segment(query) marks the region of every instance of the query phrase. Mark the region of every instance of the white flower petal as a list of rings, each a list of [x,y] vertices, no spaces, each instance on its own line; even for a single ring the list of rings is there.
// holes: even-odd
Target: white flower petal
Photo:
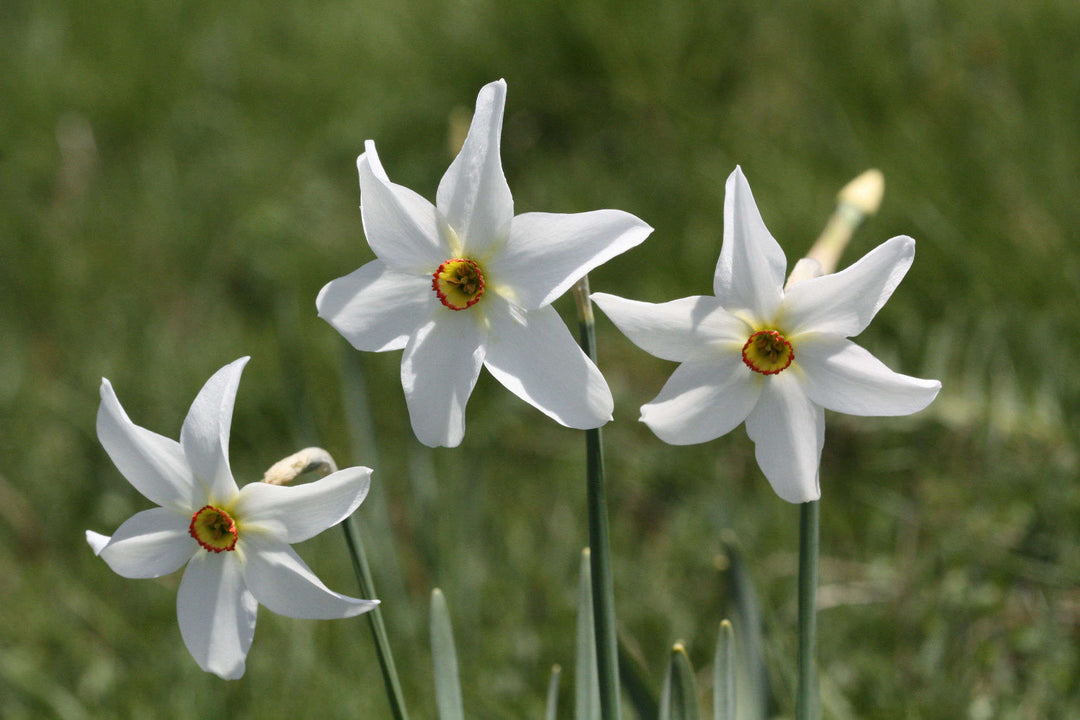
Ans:
[[[658,304],[630,300],[603,293],[592,293],[591,298],[623,333],[636,345],[656,357],[682,363],[699,351],[704,344],[723,342],[737,343],[740,348],[753,331],[745,322],[724,310],[716,299],[710,296],[694,296]]]
[[[430,315],[438,303],[432,288],[432,275],[410,275],[389,270],[383,260],[374,260],[346,276],[333,280],[322,288],[316,301],[319,316],[328,322],[359,350],[376,352],[404,348],[409,337]]]
[[[528,310],[547,305],[564,293],[585,274],[615,256],[641,243],[652,231],[651,227],[631,214],[614,209],[572,214],[526,213],[512,218],[508,244],[486,264],[493,281],[512,287],[516,295],[515,301]]]
[[[361,189],[361,210],[365,235],[370,246],[377,256],[395,271],[418,274],[431,273],[448,258],[449,248],[443,236],[443,226],[436,208],[427,200],[408,188],[390,182],[381,168],[373,141],[366,141],[366,152],[358,157],[357,164]]]
[[[703,352],[681,364],[673,373],[655,399],[641,407],[641,418],[660,439],[670,444],[683,445],[710,441],[729,432],[745,420],[758,401],[762,383],[742,361],[740,349],[736,347],[727,352]]]
[[[111,539],[110,537],[87,529],[85,532],[86,539],[95,555],[100,555],[101,552]]]
[[[796,373],[789,370],[765,379],[758,404],[746,419],[747,434],[755,444],[755,456],[760,467],[776,493],[785,501],[799,503],[817,500],[820,496],[818,476],[820,460],[824,439],[824,411],[807,396],[803,383]]]
[[[728,310],[743,308],[750,310],[760,319],[773,317],[782,297],[782,289],[786,268],[786,259],[782,250],[765,226],[741,168],[736,167],[726,182],[725,192],[723,241],[714,277],[714,294]]]
[[[513,199],[501,167],[500,140],[506,91],[506,81],[500,80],[483,87],[478,95],[475,111],[467,137],[461,150],[444,175],[438,187],[436,205],[464,245],[463,254],[474,259],[486,259],[490,248],[497,246],[507,239],[513,214]]]
[[[409,341],[403,353],[401,367],[401,378],[413,429],[419,441],[430,447],[459,445],[465,430],[465,409],[483,363],[486,350],[486,339],[476,307],[459,312],[444,308],[436,312],[436,318],[418,330]]]
[[[100,442],[122,475],[147,499],[162,507],[191,508],[194,480],[180,444],[175,441],[133,424],[121,406],[109,381],[103,378],[100,391],[101,401],[97,416],[97,432]]]
[[[508,309],[504,312],[488,312],[491,324],[485,365],[495,378],[516,395],[565,426],[582,429],[599,427],[611,419],[613,404],[611,392],[599,370],[580,348],[554,308],[547,306],[523,314],[520,320],[512,315]]]
[[[88,532],[87,539],[96,554],[103,558],[113,571],[124,577],[138,579],[159,577],[174,572],[185,564],[199,547],[188,531],[191,518],[180,515],[173,509],[154,508],[137,513],[122,524],[111,538]]]
[[[886,241],[840,272],[806,280],[790,287],[784,302],[789,333],[811,332],[828,333],[850,337],[857,335],[865,328],[891,295],[910,267],[914,257],[915,241],[908,236],[899,236]]]
[[[243,357],[218,370],[206,383],[192,404],[181,431],[180,443],[196,479],[204,485],[209,502],[222,503],[232,501],[238,490],[230,468],[228,453],[231,422],[236,392],[242,371],[249,358]]]
[[[181,581],[177,596],[177,610],[180,629],[185,644],[192,656],[204,671],[212,672],[224,679],[239,679],[244,673],[246,656],[251,644],[255,627],[258,605],[253,594],[246,588],[236,552],[213,553],[204,551],[196,553],[188,564]]]
[[[276,613],[290,617],[304,619],[336,619],[354,616],[372,609],[378,605],[378,601],[353,598],[332,591],[326,587],[289,545],[271,537],[259,535],[245,540],[243,570],[245,582],[259,603]]]
[[[242,488],[235,508],[236,516],[241,518],[245,527],[260,526],[289,544],[303,541],[342,521],[354,511],[366,497],[370,483],[371,469],[364,467],[350,467],[313,482],[292,486],[282,486],[259,482],[249,483]]]
[[[941,386],[939,381],[916,378],[894,372],[865,349],[842,337],[813,335],[798,342],[798,362],[807,379],[806,388],[811,400],[827,409],[856,416],[886,416],[907,415],[923,409],[937,396]]]

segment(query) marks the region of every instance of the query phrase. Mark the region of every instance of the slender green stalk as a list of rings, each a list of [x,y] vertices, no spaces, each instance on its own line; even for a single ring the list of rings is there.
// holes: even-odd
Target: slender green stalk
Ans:
[[[597,428],[586,430],[587,485],[591,578],[601,712],[602,720],[617,720],[621,718],[617,639],[615,625],[614,598],[610,556],[607,506],[604,484],[604,470],[601,431]],[[586,275],[574,287],[574,295],[577,306],[580,332],[580,344],[589,358],[596,362],[595,322],[589,295],[588,279]]]
[[[815,652],[816,640],[816,599],[819,547],[819,501],[803,503],[800,507],[800,539],[798,597],[799,638],[798,669],[797,720],[814,720],[818,717],[817,706],[818,695]]]
[[[381,608],[377,607],[366,613],[376,645],[376,650],[390,707],[395,720],[408,720],[408,715],[381,613]],[[376,597],[374,586],[363,546],[354,517],[350,516],[342,524],[353,566],[360,588],[360,597],[369,598]]]
[[[333,458],[325,449],[310,446],[277,462],[266,471],[263,481],[275,485],[286,485],[301,475],[311,472],[324,476],[337,471],[337,466]],[[381,667],[388,698],[395,720],[409,720],[379,606],[366,613],[375,640],[378,659]],[[376,594],[369,567],[354,517],[350,515],[342,524],[354,571],[360,587],[360,596],[364,598],[375,598]]]

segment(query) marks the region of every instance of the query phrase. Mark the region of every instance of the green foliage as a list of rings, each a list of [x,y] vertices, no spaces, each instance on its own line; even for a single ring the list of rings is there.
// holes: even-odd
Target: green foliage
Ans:
[[[449,612],[445,598],[442,592],[437,588],[431,592],[430,628],[435,694],[439,720],[462,720],[464,715],[458,667],[458,662]]]
[[[661,690],[659,720],[699,720],[700,716],[694,678],[694,673],[684,647],[678,642],[671,651],[669,663]]]
[[[545,716],[545,720],[557,720],[558,714],[559,683],[561,676],[561,667],[556,664],[552,668],[546,701]]]
[[[0,5],[0,619],[0,717],[390,717],[365,621],[301,622],[262,611],[244,680],[228,684],[199,671],[181,644],[175,613],[176,576],[142,583],[114,576],[85,546],[84,529],[110,532],[147,503],[124,482],[95,439],[99,378],[108,376],[134,422],[173,438],[200,383],[226,362],[250,353],[232,431],[232,466],[242,483],[301,446],[323,444],[340,463],[375,466],[373,493],[358,512],[409,705],[429,709],[427,594],[438,584],[455,602],[462,687],[473,718],[541,717],[550,665],[573,657],[578,551],[586,542],[581,434],[558,427],[483,376],[471,401],[464,446],[429,452],[411,438],[394,353],[360,356],[314,315],[318,288],[373,257],[363,241],[354,162],[366,138],[376,138],[390,177],[431,198],[447,164],[450,117],[469,109],[481,84],[501,76],[510,83],[502,155],[518,211],[572,212],[617,206],[655,226],[651,239],[592,274],[592,288],[654,302],[708,291],[721,238],[723,178],[741,162],[769,227],[793,260],[809,247],[842,184],[870,165],[882,168],[888,182],[883,210],[858,232],[846,262],[896,233],[919,241],[914,269],[859,342],[901,372],[943,378],[943,394],[928,411],[908,420],[830,417],[822,469],[819,665],[826,718],[1074,717],[1080,714],[1080,549],[1077,414],[1080,410],[1080,205],[1074,201],[1080,169],[1080,35],[1080,5],[1068,0],[1017,3],[913,2],[650,3],[634,0],[351,3],[303,0],[268,11],[264,3],[8,0]],[[791,714],[797,510],[778,501],[760,475],[743,431],[700,447],[666,447],[635,420],[673,368],[634,348],[600,317],[599,361],[616,397],[615,420],[605,430],[616,606],[621,630],[657,675],[675,637],[684,637],[694,665],[709,667],[716,622],[731,614],[744,647],[726,542],[734,535],[757,593],[768,712]],[[333,590],[356,587],[339,532],[306,541],[298,551]],[[375,410],[367,420],[350,413],[363,393]]]
[[[578,584],[575,644],[574,715],[575,720],[600,720],[601,714],[595,631],[590,563],[590,553],[588,549],[582,552]]]
[[[730,621],[724,619],[720,625],[713,665],[713,720],[735,720],[737,704],[737,683],[736,679],[737,665],[734,633]]]

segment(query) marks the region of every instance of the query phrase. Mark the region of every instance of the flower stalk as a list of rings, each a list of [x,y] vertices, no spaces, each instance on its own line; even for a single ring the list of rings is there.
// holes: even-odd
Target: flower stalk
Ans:
[[[401,687],[380,610],[377,606],[371,612],[367,613],[376,647],[376,651],[390,707],[395,720],[409,720]],[[323,476],[337,471],[337,466],[331,455],[321,448],[309,447],[278,461],[265,472],[263,482],[278,485],[286,485],[300,475],[310,472]],[[375,589],[365,551],[354,515],[349,515],[342,524],[347,545],[355,574],[362,593],[366,596],[375,597]]]
[[[612,579],[601,429],[586,429],[586,460],[591,582],[601,713],[603,720],[617,720],[621,717],[617,641],[615,621],[613,583]],[[596,364],[595,321],[590,299],[588,278],[586,274],[573,286],[573,293],[577,309],[581,345],[587,356]]]
[[[818,692],[816,670],[816,599],[819,547],[819,500],[800,504],[800,529],[798,595],[798,622],[799,630],[798,661],[797,720],[814,720],[818,717],[817,708]]]
[[[408,720],[408,714],[385,627],[379,608],[375,608],[368,616],[388,700],[395,720]],[[375,591],[363,544],[354,517],[350,516],[342,524],[354,571],[362,593],[367,593],[374,597]]]
[[[850,241],[855,231],[865,219],[877,213],[883,198],[885,181],[883,173],[876,169],[869,169],[858,176],[842,188],[837,197],[837,205],[821,233],[807,253],[806,259],[816,262],[815,274],[828,274],[835,272],[840,257]],[[804,265],[800,270],[797,265],[787,283],[788,287],[811,276],[805,273],[808,268]]]

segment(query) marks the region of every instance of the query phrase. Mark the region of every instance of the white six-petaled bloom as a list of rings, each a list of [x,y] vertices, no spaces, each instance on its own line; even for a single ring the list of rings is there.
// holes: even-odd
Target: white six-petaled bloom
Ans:
[[[178,621],[185,645],[201,668],[228,680],[242,677],[260,603],[276,613],[296,618],[327,619],[350,617],[373,609],[379,601],[350,598],[329,590],[290,547],[342,521],[358,507],[368,492],[371,470],[363,467],[347,468],[312,483],[291,487],[252,482],[239,489],[229,468],[228,445],[234,400],[245,357],[215,372],[198,394],[184,422],[179,443],[134,424],[123,410],[108,380],[103,381],[97,423],[98,438],[120,472],[142,495],[159,506],[136,514],[123,523],[111,538],[87,530],[86,540],[117,574],[130,578],[152,578],[171,573],[186,565],[177,596]]]
[[[573,214],[526,213],[514,216],[513,200],[501,167],[499,148],[506,88],[502,79],[481,89],[467,140],[439,184],[434,205],[412,191],[389,181],[370,140],[358,160],[363,228],[377,259],[324,286],[317,299],[318,313],[360,351],[402,350],[401,377],[412,426],[419,440],[429,446],[456,446],[463,440],[465,407],[483,365],[508,389],[566,427],[595,428],[611,419],[612,394],[598,369],[581,350],[550,303],[593,268],[643,241],[653,229],[633,215],[612,209]]]
[[[591,297],[632,342],[657,357],[681,363],[654,400],[643,406],[641,419],[663,440],[672,444],[693,444],[715,439],[745,422],[760,467],[779,497],[796,504],[820,498],[818,471],[824,436],[824,409],[861,416],[905,415],[923,409],[937,396],[941,382],[897,374],[849,339],[863,331],[908,271],[914,256],[915,241],[905,235],[890,239],[841,272],[811,277],[784,287],[786,256],[765,226],[742,171],[737,167],[726,182],[723,244],[714,277],[714,296],[689,297],[661,304],[644,303],[597,292]],[[797,265],[793,275],[813,275],[805,261]]]

